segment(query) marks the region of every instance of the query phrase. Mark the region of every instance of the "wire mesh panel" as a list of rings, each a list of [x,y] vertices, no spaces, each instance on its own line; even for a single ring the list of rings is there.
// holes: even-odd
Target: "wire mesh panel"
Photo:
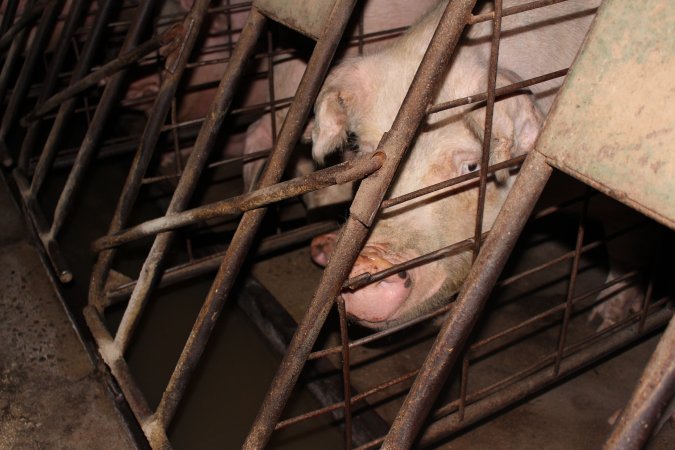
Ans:
[[[530,157],[544,117],[595,14],[599,1],[447,1],[301,3],[168,0],[161,2],[66,2],[41,19],[28,5],[15,21],[3,19],[2,28],[16,37],[5,58],[30,61],[35,49],[15,50],[24,16],[39,23],[26,42],[40,42],[39,25],[62,19],[69,52],[60,66],[57,56],[45,58],[45,76],[26,90],[31,106],[6,116],[27,128],[2,132],[6,163],[16,162],[15,178],[51,261],[64,282],[72,278],[58,239],[77,210],[77,198],[90,184],[84,175],[121,160],[124,182],[115,187],[104,229],[90,245],[96,255],[84,315],[100,351],[152,447],[170,446],[167,434],[200,375],[197,370],[228,298],[234,297],[284,356],[243,446],[262,448],[280,433],[327,417],[340,423],[345,448],[397,448],[433,444],[556,382],[664,326],[670,316],[666,291],[660,284],[668,246],[649,247],[647,264],[620,251],[643,230],[655,237],[657,226],[618,207],[594,191],[563,178],[535,204],[550,173]],[[141,383],[130,359],[149,359],[161,349],[138,351],[155,321],[163,334],[181,335],[160,383]],[[208,279],[182,329],[158,311],[181,295],[181,282]],[[307,386],[322,400],[322,407],[298,412],[290,406],[299,385]],[[80,113],[83,132],[62,145],[71,115]],[[56,197],[42,186],[63,167],[67,169]],[[523,160],[531,174],[529,183],[513,184]],[[492,227],[509,192],[518,199]],[[96,60],[94,49],[104,47],[106,59]],[[501,279],[497,274],[515,246]],[[266,19],[278,19],[299,34]],[[327,70],[337,50],[338,65]],[[527,229],[516,246],[517,229]],[[171,346],[163,336],[154,346]],[[337,215],[325,214],[338,201]],[[248,341],[227,344],[244,349]],[[316,5],[323,13],[304,12]]]

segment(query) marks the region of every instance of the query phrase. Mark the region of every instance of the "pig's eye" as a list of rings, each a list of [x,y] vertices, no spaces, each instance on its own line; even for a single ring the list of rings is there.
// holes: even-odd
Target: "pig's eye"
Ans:
[[[479,169],[480,165],[477,161],[471,161],[469,162],[464,162],[461,167],[461,174],[465,174],[473,172]]]

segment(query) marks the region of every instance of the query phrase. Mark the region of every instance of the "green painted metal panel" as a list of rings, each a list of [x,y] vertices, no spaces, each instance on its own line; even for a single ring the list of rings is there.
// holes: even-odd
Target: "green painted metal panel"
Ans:
[[[598,13],[593,26],[553,108],[536,147],[555,167],[576,177],[670,227],[675,229],[675,9],[671,0],[605,0]]]
[[[325,27],[336,0],[255,0],[254,5],[267,16],[316,40],[321,36]]]

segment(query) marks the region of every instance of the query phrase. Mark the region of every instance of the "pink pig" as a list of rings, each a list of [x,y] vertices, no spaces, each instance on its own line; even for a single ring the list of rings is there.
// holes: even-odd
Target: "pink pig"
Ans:
[[[379,52],[346,60],[329,74],[315,105],[315,123],[312,132],[314,158],[321,163],[329,153],[354,145],[358,153],[374,152],[383,134],[391,126],[447,2],[443,0],[404,35]],[[454,195],[437,192],[385,210],[374,225],[367,242],[352,270],[351,276],[375,272],[473,236],[477,199],[477,183],[468,182]],[[503,18],[497,86],[501,86],[568,67],[572,62],[591,22],[599,1],[582,0],[566,2]],[[375,328],[388,327],[429,311],[446,302],[461,286],[470,268],[471,254],[467,252],[394,275],[358,290],[343,293],[347,312],[362,325]],[[430,115],[423,125],[389,192],[392,197],[477,170],[481,157],[484,108],[464,107]],[[498,100],[495,105],[490,162],[494,164],[525,153],[532,149],[560,80],[532,87],[533,94],[522,93]],[[483,92],[486,86],[491,22],[473,25],[463,39],[437,94],[436,103]],[[487,186],[483,230],[490,229],[513,183],[513,177],[501,170]],[[335,233],[315,238],[312,244],[312,258],[320,265],[326,264],[336,239]],[[527,2],[506,0],[505,7]]]

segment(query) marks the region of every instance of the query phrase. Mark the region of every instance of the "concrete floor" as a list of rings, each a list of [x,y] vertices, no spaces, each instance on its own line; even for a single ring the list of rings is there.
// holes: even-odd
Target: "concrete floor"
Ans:
[[[3,178],[0,173],[0,331],[0,407],[0,449],[44,449],[48,448],[71,449],[117,449],[136,448],[127,426],[116,408],[104,375],[95,367],[54,288],[36,249],[30,241],[28,232]]]

